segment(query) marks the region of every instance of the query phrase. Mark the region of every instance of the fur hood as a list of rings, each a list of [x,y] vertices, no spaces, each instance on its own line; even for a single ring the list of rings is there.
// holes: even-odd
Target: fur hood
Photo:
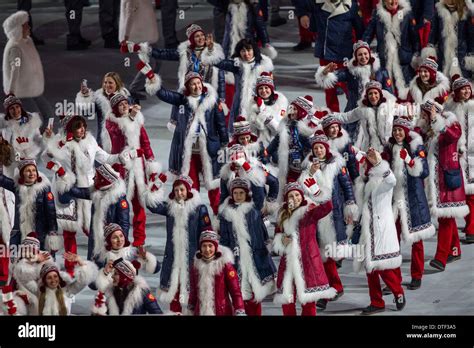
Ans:
[[[26,11],[18,11],[8,17],[3,23],[3,28],[6,36],[9,40],[18,41],[22,39],[23,35],[22,25],[30,20]]]

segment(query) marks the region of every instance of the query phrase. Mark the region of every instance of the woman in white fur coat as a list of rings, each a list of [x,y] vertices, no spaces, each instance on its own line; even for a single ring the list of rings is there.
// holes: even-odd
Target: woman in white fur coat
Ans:
[[[315,302],[321,299],[330,299],[336,297],[337,291],[330,286],[325,273],[316,236],[318,229],[318,221],[328,215],[332,209],[332,203],[328,194],[321,191],[314,178],[309,178],[304,181],[304,187],[298,182],[292,182],[286,185],[284,191],[284,203],[279,213],[278,224],[273,242],[273,251],[282,256],[279,265],[277,279],[277,293],[274,298],[274,303],[282,304],[283,316],[296,316],[296,301],[300,301],[302,308],[302,316],[316,316],[316,306]],[[322,204],[315,205],[316,201]]]
[[[331,194],[333,206],[332,211],[326,216],[319,220],[317,237],[325,271],[329,281],[329,285],[338,291],[335,300],[342,296],[344,292],[343,285],[337,271],[336,261],[340,260],[349,256],[349,251],[348,239],[351,236],[353,224],[359,218],[358,208],[355,202],[355,197],[349,173],[347,169],[345,160],[337,151],[330,151],[330,147],[328,139],[322,130],[318,130],[310,140],[311,142],[312,152],[307,157],[303,163],[305,170],[301,177],[313,177],[317,182],[321,186]],[[319,300],[317,304],[319,308],[326,309],[327,300]]]
[[[466,202],[463,173],[459,153],[459,141],[462,136],[462,128],[455,114],[448,111],[442,111],[442,106],[429,99],[421,108],[422,117],[418,123],[428,151],[428,160],[430,173],[426,187],[428,199],[432,216],[438,219],[438,240],[436,253],[429,265],[440,271],[444,271],[447,263],[461,259],[461,254],[459,236],[456,222],[456,218],[463,218],[470,212]]]
[[[426,57],[418,69],[418,73],[412,80],[409,85],[409,89],[406,101],[410,103],[415,103],[420,105],[431,99],[442,105],[447,100],[450,90],[450,81],[442,72],[438,71],[438,64],[434,57]]]
[[[400,271],[398,269],[401,265],[402,259],[392,207],[393,190],[396,184],[396,179],[387,162],[381,159],[380,152],[369,148],[365,162],[365,172],[362,180],[356,184],[356,195],[359,196],[358,202],[362,202],[361,225],[360,237],[355,233],[352,237],[353,244],[359,244],[355,246],[354,266],[356,273],[363,265],[367,275],[371,304],[363,310],[362,314],[367,315],[374,314],[385,310],[385,303],[383,299],[380,277],[394,294],[397,310],[402,310],[406,302],[404,292],[401,285]]]
[[[409,247],[411,244],[411,281],[406,288],[414,291],[420,287],[424,268],[424,251],[423,240],[433,237],[435,233],[435,228],[431,221],[431,217],[424,187],[424,181],[429,175],[427,156],[421,136],[412,130],[412,122],[406,117],[397,117],[394,121],[392,135],[381,156],[388,161],[397,180],[394,190],[393,203],[393,209],[398,235]]]
[[[472,90],[472,84],[466,79],[455,75],[453,76],[452,91],[453,91],[445,105],[445,110],[454,113],[457,117],[462,130],[462,135],[458,143],[459,147],[459,152],[461,155],[460,160],[464,176],[464,184],[466,195],[466,202],[469,208],[469,214],[465,217],[466,221],[466,225],[464,231],[466,235],[465,243],[474,243],[474,118],[474,102]]]
[[[271,141],[278,132],[278,127],[281,120],[286,116],[286,112],[288,105],[288,101],[284,94],[275,90],[275,87],[272,73],[264,72],[257,78],[256,83],[255,96],[251,102],[250,112],[246,115],[245,115],[251,126],[252,131],[258,135],[258,141],[262,143],[266,148],[269,145]]]
[[[396,97],[386,91],[383,91],[380,82],[371,80],[365,86],[365,93],[364,98],[358,107],[348,112],[334,114],[335,118],[344,124],[360,121],[358,126],[354,133],[354,139],[353,139],[354,146],[357,150],[366,151],[369,147],[373,147],[379,151],[383,151],[383,147],[391,136],[393,118],[397,115],[398,109],[396,105]]]
[[[71,278],[66,272],[61,272],[55,264],[51,262],[45,263],[42,267],[40,273],[40,278],[37,285],[38,289],[38,311],[36,314],[40,316],[65,316],[71,314],[71,308],[73,297],[86,287],[86,286],[97,278],[98,272],[97,266],[92,261],[83,261],[78,255],[71,253],[65,253],[64,257],[79,266],[75,272],[75,277]]]
[[[52,169],[57,160],[69,174],[64,178],[68,181],[67,185],[53,177],[53,188],[57,194],[64,194],[66,189],[71,185],[75,185],[79,187],[89,187],[93,185],[95,172],[95,162],[112,164],[119,161],[119,155],[110,155],[99,147],[95,139],[87,130],[87,122],[84,117],[76,115],[61,116],[61,124],[63,129],[56,137],[48,127],[45,131],[44,136],[46,147],[43,157],[45,163],[47,163],[47,168]],[[58,227],[62,230],[65,250],[73,253],[77,253],[76,233],[84,233],[89,236],[90,230],[92,211],[91,213],[92,201],[80,199],[74,199],[66,204],[56,201]],[[65,260],[65,269],[73,276],[74,265]]]
[[[275,281],[277,273],[269,251],[271,243],[261,212],[264,199],[263,191],[251,190],[249,181],[241,178],[235,178],[230,184],[231,195],[221,204],[219,211],[220,225],[219,231],[221,238],[219,243],[233,250],[236,261],[234,265],[238,271],[240,284],[244,301],[246,314],[250,316],[261,316],[262,312],[261,303],[267,296],[275,292]]]
[[[13,94],[28,104],[27,107],[30,110],[40,111],[44,116],[53,114],[53,110],[43,96],[45,82],[42,63],[39,55],[31,36],[31,30],[28,22],[29,20],[28,13],[24,11],[18,11],[7,18],[3,24],[3,28],[8,40],[3,53],[3,88],[5,95]]]
[[[101,88],[94,91],[89,87],[87,81],[82,80],[80,87],[80,91],[77,93],[75,101],[77,110],[79,114],[86,117],[90,120],[97,119],[97,130],[96,139],[99,146],[103,146],[102,141],[102,135],[105,124],[106,117],[111,111],[110,100],[112,96],[118,93],[123,95],[128,98],[130,95],[129,91],[126,89],[119,74],[115,72],[109,72],[104,75]]]
[[[138,247],[144,245],[146,237],[146,232],[145,193],[161,172],[161,165],[155,159],[148,135],[144,125],[144,117],[140,110],[140,106],[136,105],[130,106],[125,95],[115,94],[110,100],[111,110],[106,119],[105,126],[102,131],[102,148],[107,152],[114,155],[120,153],[121,163],[116,165],[121,176],[125,180],[127,187],[127,198],[131,202],[133,210],[133,246]]]
[[[38,302],[37,295],[38,287],[37,283],[40,278],[40,272],[43,265],[47,262],[51,262],[51,257],[49,253],[40,250],[40,242],[37,238],[36,233],[32,232],[24,239],[19,247],[19,253],[18,258],[11,263],[10,270],[10,277],[9,284],[3,288],[3,301],[8,309],[10,315],[37,315],[38,311]]]

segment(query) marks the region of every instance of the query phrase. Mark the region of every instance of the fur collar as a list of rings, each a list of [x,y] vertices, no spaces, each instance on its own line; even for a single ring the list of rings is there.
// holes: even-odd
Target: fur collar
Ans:
[[[28,121],[24,125],[20,125],[19,121],[12,119],[8,119],[4,118],[3,123],[4,121],[4,127],[11,129],[13,134],[32,134],[42,126],[42,120],[39,114],[35,112],[31,113],[27,112]],[[3,115],[5,117],[7,116]]]
[[[380,59],[379,59],[377,54],[371,52],[371,56],[375,59],[374,60],[372,64],[368,64],[364,66],[357,65],[353,65],[356,60],[354,56],[351,60],[350,60],[347,68],[352,75],[362,79],[365,80],[370,77],[372,73],[377,73],[380,68]]]
[[[219,212],[226,220],[231,221],[238,221],[242,224],[245,220],[245,216],[254,206],[254,202],[245,202],[238,205],[232,204],[230,202],[231,197],[227,197],[224,201],[219,207]]]
[[[132,289],[125,300],[122,313],[119,312],[119,308],[117,303],[113,294],[113,286],[109,287],[106,292],[107,302],[108,311],[109,315],[129,315],[133,314],[133,310],[139,307],[143,304],[143,300],[145,293],[150,291],[148,285],[143,277],[137,275],[134,280]]]
[[[204,113],[209,110],[215,107],[217,100],[217,94],[215,89],[211,85],[207,83],[203,83],[204,87],[207,88],[207,92],[201,102],[199,103],[200,98],[197,98],[189,96],[187,98],[188,104],[191,109],[194,113]]]
[[[188,219],[190,214],[199,206],[203,203],[202,202],[199,194],[196,190],[192,189],[193,197],[187,200],[181,206],[176,200],[172,199],[168,199],[169,212],[175,219],[186,220]]]
[[[103,235],[104,221],[110,205],[117,203],[119,198],[126,195],[126,190],[125,183],[121,178],[114,183],[110,189],[102,191],[100,190],[95,190],[91,193],[91,197],[95,210],[92,219],[94,235],[94,249],[93,254],[96,255],[100,254],[104,243]]]
[[[228,10],[231,15],[230,31],[229,40],[230,38],[228,56],[232,56],[234,52],[236,46],[238,42],[246,36],[247,23],[248,19],[248,11],[247,4],[243,2],[239,3],[241,4],[229,3]]]
[[[417,76],[413,78],[411,82],[409,87],[410,93],[412,97],[415,102],[421,104],[425,102],[429,99],[433,100],[450,91],[450,84],[449,80],[442,72],[438,71],[436,77],[436,86],[431,89],[423,95],[422,92],[418,86],[417,81]]]
[[[330,146],[334,149],[341,153],[347,145],[348,144],[350,143],[350,139],[349,135],[345,129],[341,127],[341,131],[342,135],[341,136],[334,139],[330,139],[329,142]]]
[[[223,269],[226,263],[234,263],[234,256],[232,252],[228,247],[221,245],[218,246],[218,251],[221,252],[221,256],[217,258],[210,262],[205,261],[204,259],[195,257],[194,260],[194,265],[200,276],[206,273],[210,272],[214,276],[222,272]]]

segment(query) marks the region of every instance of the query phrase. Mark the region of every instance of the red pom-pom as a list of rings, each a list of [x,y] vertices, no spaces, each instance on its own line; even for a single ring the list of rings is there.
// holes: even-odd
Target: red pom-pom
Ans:
[[[235,122],[239,122],[246,121],[246,118],[244,116],[240,115],[239,115],[235,121]]]
[[[451,78],[451,82],[453,82],[459,78],[462,77],[458,74],[454,74]]]
[[[304,96],[304,98],[312,102],[313,102],[313,97],[309,95],[305,95],[307,96]]]
[[[265,76],[272,77],[272,73],[268,72],[263,72],[259,75],[261,76]]]

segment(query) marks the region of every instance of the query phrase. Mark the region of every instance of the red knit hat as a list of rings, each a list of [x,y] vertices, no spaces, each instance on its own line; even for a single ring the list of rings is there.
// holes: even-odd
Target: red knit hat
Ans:
[[[249,135],[251,136],[251,140],[252,142],[256,142],[258,138],[256,135],[251,132],[251,127],[249,122],[242,116],[238,116],[236,120],[233,124],[234,130],[233,136],[232,143],[238,143],[238,139],[240,136]]]
[[[425,59],[419,67],[418,71],[422,68],[426,69],[429,72],[430,76],[429,83],[432,84],[436,82],[436,77],[438,68],[438,64],[436,58],[432,56],[426,58]]]
[[[198,25],[193,23],[194,24],[190,24],[186,29],[186,35],[190,43],[191,48],[195,48],[196,44],[194,40],[194,37],[196,33],[201,32],[204,34],[204,32],[202,28]]]
[[[384,102],[386,101],[386,100],[383,95],[382,88],[382,84],[379,82],[375,80],[371,80],[365,84],[365,91],[364,98],[362,102],[365,106],[371,106],[371,105],[368,99],[368,94],[370,90],[374,89],[378,91],[380,95],[379,105]]]
[[[246,200],[248,203],[251,199],[250,190],[250,185],[248,181],[239,177],[237,177],[231,181],[230,186],[230,191],[232,196],[234,190],[237,189],[243,189],[246,193]],[[235,203],[231,197],[231,203]]]
[[[199,249],[196,254],[196,258],[200,259],[203,257],[201,252],[200,250],[202,243],[207,242],[211,242],[214,246],[216,251],[215,253],[215,257],[218,258],[222,255],[218,250],[220,237],[219,236],[216,232],[209,228],[207,229],[202,231],[199,240]]]
[[[192,79],[197,78],[200,80],[202,85],[203,85],[202,89],[202,93],[205,93],[207,90],[203,83],[203,80],[202,75],[196,72],[190,71],[185,75],[184,81],[184,85],[186,89],[184,93],[187,97],[188,95],[189,97],[190,93],[188,86],[189,83]]]
[[[115,94],[110,97],[110,101],[111,107],[113,112],[116,117],[120,117],[121,115],[118,109],[118,105],[123,101],[128,101],[127,97],[122,94],[118,93]]]
[[[392,129],[392,134],[395,127],[402,128],[405,134],[405,139],[408,143],[411,141],[410,132],[413,128],[413,126],[412,122],[408,117],[404,116],[400,116],[394,118]],[[392,135],[389,140],[391,143],[395,144],[396,142],[393,136],[394,135]]]
[[[22,108],[22,112],[24,112],[21,100],[18,98],[13,94],[10,94],[6,96],[6,97],[3,104],[5,112],[5,118],[6,120],[10,119],[9,110],[13,105],[18,105]]]
[[[110,223],[105,226],[104,230],[104,234],[105,246],[106,250],[110,251],[112,247],[111,242],[111,238],[113,233],[117,231],[120,231],[123,235],[125,240],[124,247],[126,247],[130,245],[130,243],[127,238],[121,226],[115,223]]]
[[[311,144],[311,148],[313,149],[314,145],[319,144],[323,145],[325,147],[326,153],[326,159],[328,159],[332,156],[330,151],[330,147],[329,140],[325,133],[321,130],[317,130],[315,133],[309,140]]]
[[[360,49],[366,49],[369,53],[369,60],[368,64],[372,64],[375,60],[372,56],[371,50],[369,45],[368,43],[361,40],[358,40],[357,42],[353,44],[353,54],[354,58],[353,65],[356,66],[358,65],[357,56],[357,51]]]
[[[299,120],[304,118],[308,116],[309,115],[313,114],[313,99],[311,96],[307,95],[303,97],[300,96],[291,102],[290,106],[292,106],[296,108],[297,112],[297,119]]]
[[[96,177],[94,185],[97,190],[99,190],[110,186],[117,181],[120,177],[119,173],[114,170],[109,164],[104,164],[96,168]]]
[[[326,135],[327,135],[327,131],[329,127],[335,124],[337,124],[339,127],[339,131],[337,137],[340,137],[344,134],[342,134],[341,122],[333,115],[329,115],[325,117],[321,120],[321,122],[322,126]]]
[[[191,178],[189,176],[185,175],[180,175],[173,183],[173,185],[171,193],[169,194],[169,198],[171,199],[175,199],[175,195],[174,191],[175,187],[181,184],[182,184],[186,187],[187,191],[187,198],[190,199],[193,197],[192,188],[193,182]]]
[[[454,100],[458,103],[460,99],[459,96],[460,90],[465,87],[469,87],[471,92],[470,98],[472,98],[473,97],[472,92],[472,86],[468,79],[464,78],[457,74],[456,74],[452,76],[451,80],[452,84],[451,83],[451,88],[454,93]]]
[[[66,282],[62,279],[60,272],[57,266],[52,262],[46,262],[42,267],[40,273],[40,278],[42,282],[41,288],[42,286],[43,290],[46,285],[46,277],[49,273],[53,272],[56,272],[59,278],[59,286],[62,288],[66,286]]]
[[[23,173],[24,170],[27,166],[32,165],[35,167],[37,174],[37,182],[42,182],[42,179],[39,174],[37,167],[36,161],[33,159],[21,159],[18,163],[19,177],[18,182],[20,185],[24,184]]]
[[[256,93],[258,96],[258,91],[259,87],[264,86],[266,86],[270,88],[273,94],[275,88],[274,83],[273,76],[271,72],[262,72],[258,78],[257,76],[256,85]]]
[[[122,288],[132,283],[135,278],[137,274],[137,270],[135,266],[132,262],[122,259],[124,258],[120,258],[115,261],[114,260],[113,266],[114,268],[117,272],[119,276],[119,281],[118,286]]]

